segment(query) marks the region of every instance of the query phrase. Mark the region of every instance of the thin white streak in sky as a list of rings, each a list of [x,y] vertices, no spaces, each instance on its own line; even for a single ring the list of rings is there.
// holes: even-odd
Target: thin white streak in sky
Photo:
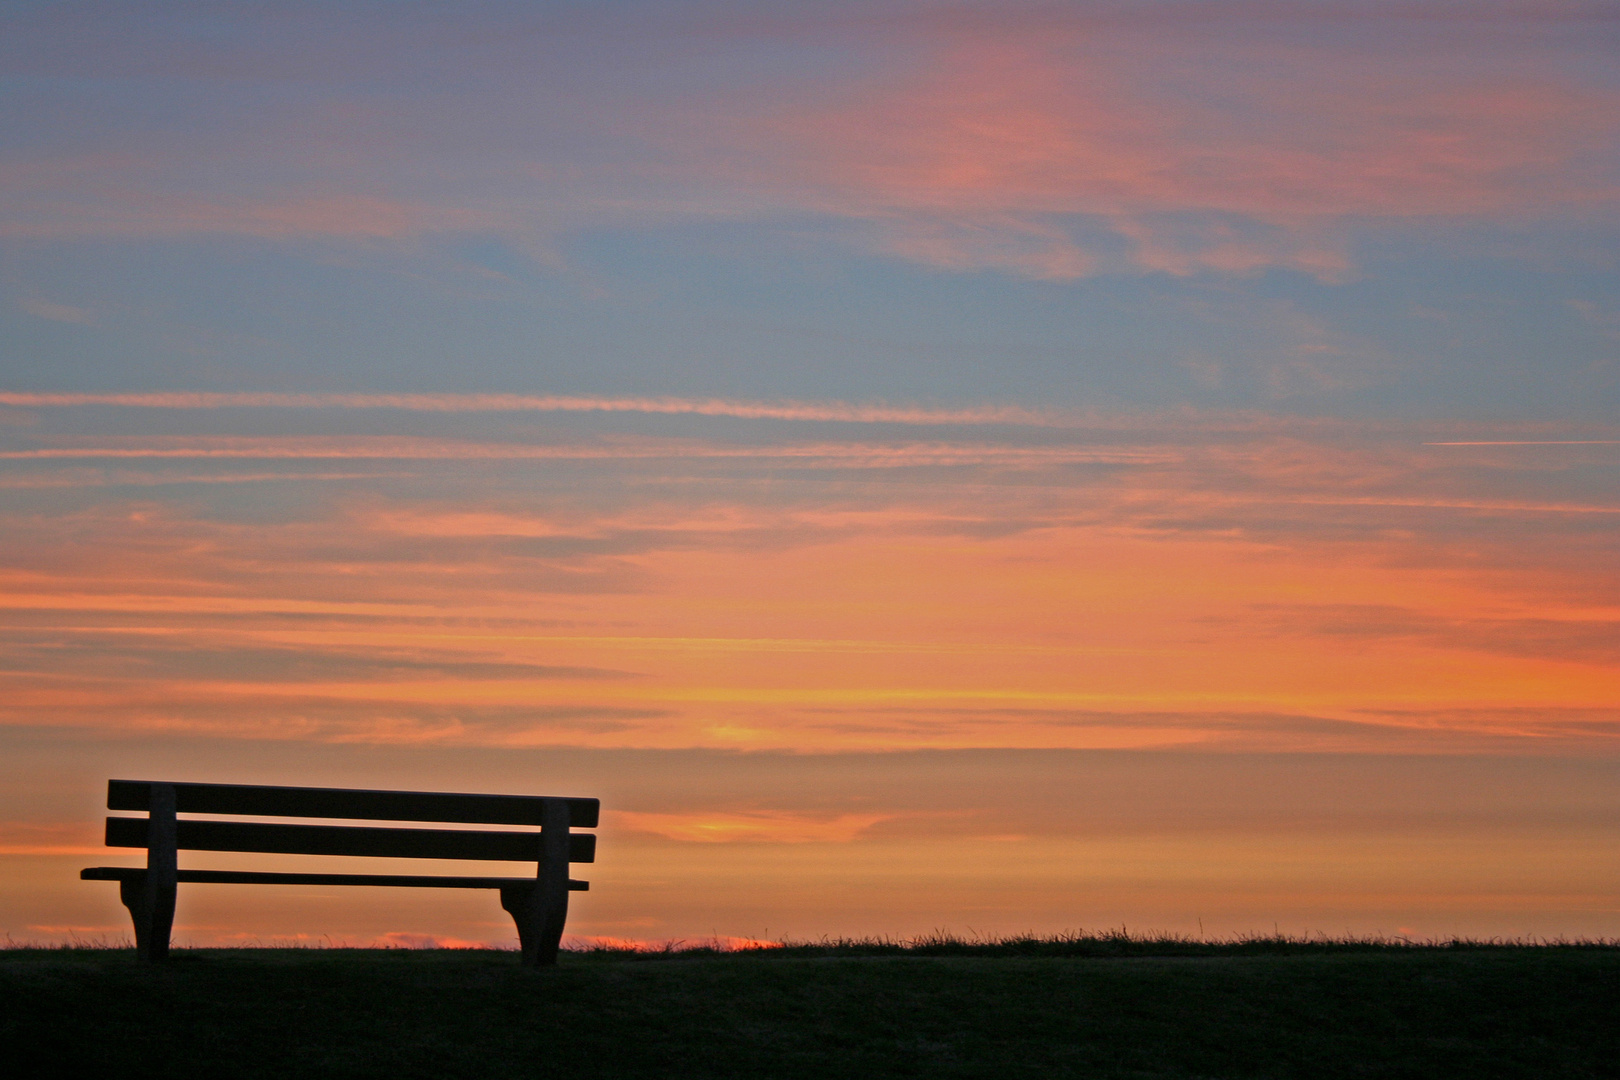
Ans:
[[[313,394],[291,393],[116,393],[112,394],[0,392],[0,405],[39,408],[97,406],[170,409],[287,408],[389,409],[430,412],[618,412],[827,422],[926,424],[1009,424],[1027,426],[1051,426],[1061,423],[1057,414],[1006,406],[959,409],[935,409],[829,402],[753,402],[718,399],[624,398],[498,394]]]
[[[1620,445],[1620,440],[1499,440],[1495,441],[1469,441],[1425,442],[1425,446],[1555,446],[1598,445]]]
[[[419,474],[397,472],[306,473],[281,473],[229,474],[208,475],[192,474],[174,475],[121,473],[110,475],[80,475],[0,478],[0,490],[140,486],[176,486],[192,484],[234,484],[239,483],[329,481],[395,479],[415,479]]]
[[[1029,448],[973,445],[911,444],[876,446],[861,444],[825,444],[791,447],[724,447],[689,445],[591,446],[461,443],[385,438],[334,440],[325,439],[199,440],[191,445],[128,445],[108,447],[54,447],[0,452],[0,460],[146,459],[246,459],[505,460],[734,459],[827,462],[877,467],[890,466],[994,464],[1013,465],[1095,464],[1147,465],[1179,462],[1178,454],[1162,451],[1083,446]]]

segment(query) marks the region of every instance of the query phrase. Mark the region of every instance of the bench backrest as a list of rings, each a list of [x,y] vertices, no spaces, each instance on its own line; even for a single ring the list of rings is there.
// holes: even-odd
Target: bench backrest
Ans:
[[[173,789],[174,813],[189,813],[479,824],[542,825],[547,804],[565,803],[570,827],[595,828],[599,817],[598,799],[212,784],[176,783],[162,785]],[[542,832],[323,825],[194,820],[175,820],[175,849],[192,850],[503,861],[539,861],[542,857]],[[127,811],[152,810],[152,781],[110,780],[107,809]],[[108,817],[105,842],[109,847],[148,848],[151,818]],[[596,835],[568,833],[568,862],[594,863]]]

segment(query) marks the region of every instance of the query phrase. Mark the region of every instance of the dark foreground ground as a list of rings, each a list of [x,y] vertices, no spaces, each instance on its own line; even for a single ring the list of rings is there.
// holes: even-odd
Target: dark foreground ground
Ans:
[[[1129,1077],[1133,1078],[1252,1077],[1620,1077],[1620,949],[1609,947],[1378,949],[1203,948],[1172,955],[1102,949],[814,949],[649,958],[607,953],[570,955],[554,970],[523,971],[509,952],[340,950],[180,950],[163,968],[140,968],[129,951],[105,950],[0,950],[0,1050],[9,1076],[165,1077]]]

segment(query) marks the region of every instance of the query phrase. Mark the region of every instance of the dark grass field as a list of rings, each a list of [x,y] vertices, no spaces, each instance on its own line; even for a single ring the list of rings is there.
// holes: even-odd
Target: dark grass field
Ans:
[[[112,949],[0,950],[0,1034],[9,1076],[164,1077],[1347,1077],[1620,1077],[1620,949],[1612,945],[1414,945],[1263,940],[1220,944],[1134,940],[1120,936],[979,943],[831,944],[724,954],[699,949],[667,954],[574,953],[553,970],[522,970],[510,952],[319,949],[178,950],[162,968],[139,967],[129,951]]]

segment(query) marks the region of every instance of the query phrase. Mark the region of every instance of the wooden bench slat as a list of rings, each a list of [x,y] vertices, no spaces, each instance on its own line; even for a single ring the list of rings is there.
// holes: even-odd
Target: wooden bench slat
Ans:
[[[176,823],[177,848],[184,850],[505,861],[540,861],[542,833],[474,830],[450,830],[182,820]],[[108,817],[105,844],[110,847],[146,848],[149,819]],[[587,832],[569,835],[569,862],[594,863],[596,836]]]
[[[177,881],[185,883],[289,884],[463,888],[470,889],[496,889],[534,885],[536,878],[360,874],[284,873],[204,870],[178,870]],[[148,872],[143,868],[116,867],[94,867],[81,870],[81,880],[136,880]],[[569,891],[589,891],[589,882],[569,879]]]
[[[540,825],[545,797],[486,794],[187,783],[174,783],[178,812],[298,817],[323,817],[372,820],[429,821],[481,824]],[[109,780],[107,809],[126,811],[148,811],[151,781]],[[599,799],[568,798],[571,828],[596,828],[599,820]]]

